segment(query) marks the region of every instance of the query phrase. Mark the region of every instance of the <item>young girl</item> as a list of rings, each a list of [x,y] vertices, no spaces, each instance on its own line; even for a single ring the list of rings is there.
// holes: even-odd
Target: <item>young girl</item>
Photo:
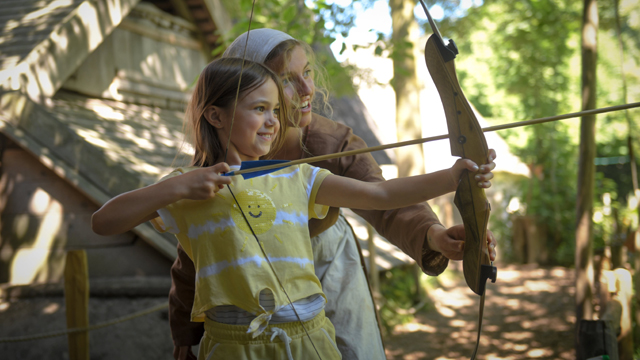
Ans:
[[[369,183],[333,175],[326,170],[304,164],[285,168],[256,178],[227,177],[220,174],[238,168],[243,161],[257,160],[279,147],[288,126],[288,109],[278,77],[264,66],[251,62],[245,62],[237,105],[234,107],[242,59],[226,58],[212,62],[204,69],[197,82],[186,118],[194,135],[195,154],[190,167],[177,169],[156,184],[120,195],[107,203],[92,216],[92,227],[97,234],[110,235],[125,232],[145,221],[154,219],[157,229],[174,233],[196,267],[196,293],[192,310],[192,319],[205,318],[205,334],[200,347],[199,359],[337,359],[341,357],[335,344],[333,327],[324,315],[325,298],[315,273],[307,223],[309,218],[323,218],[329,206],[365,209],[392,209],[424,201],[455,190],[463,170],[478,171],[478,166],[468,160],[460,160],[450,169],[430,174],[383,182]]]
[[[290,102],[297,127],[288,126],[283,147],[274,154],[274,158],[291,160],[363,148],[368,145],[344,124],[319,115],[318,108],[327,113],[327,81],[310,45],[278,30],[263,28],[253,30],[238,37],[226,50],[223,57],[243,57],[265,65],[281,77],[285,94],[285,100]],[[320,279],[327,302],[325,311],[335,328],[337,345],[344,358],[352,360],[386,360],[372,295],[369,289],[357,238],[339,208],[331,207],[325,219],[309,219],[308,225],[311,238],[316,276]],[[463,224],[445,228],[426,202],[398,209],[388,210],[353,210],[373,226],[378,233],[416,261],[426,274],[435,276],[443,272],[450,259],[461,261],[465,234]],[[191,309],[194,302],[196,271],[193,263],[179,244],[176,259],[171,269],[172,285],[169,296],[169,322],[174,343],[174,359],[179,360],[195,359],[190,350],[193,345],[199,344],[204,332],[203,322],[191,322]],[[328,170],[334,174],[369,182],[384,181],[380,169],[371,154],[361,154],[312,164]],[[491,150],[486,164],[481,166],[476,180],[489,188],[496,153]],[[491,258],[495,259],[495,239],[489,230],[487,240]]]

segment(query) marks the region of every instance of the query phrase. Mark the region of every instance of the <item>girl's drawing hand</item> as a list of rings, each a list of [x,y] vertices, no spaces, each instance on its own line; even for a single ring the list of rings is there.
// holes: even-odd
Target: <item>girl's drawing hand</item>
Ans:
[[[228,164],[224,163],[219,163],[210,167],[194,170],[182,175],[182,186],[184,186],[183,193],[183,198],[195,200],[205,200],[213,198],[218,191],[223,188],[225,184],[231,184],[231,178],[226,176],[221,176],[220,173],[224,173],[230,171]]]
[[[496,165],[494,161],[496,157],[496,153],[494,149],[489,149],[487,160],[488,160],[488,164],[480,166],[479,174],[475,175],[475,180],[477,181],[479,186],[483,188],[488,188],[492,186],[490,181],[494,176],[491,170],[495,169]]]
[[[464,170],[468,170],[469,172],[476,173],[479,169],[476,163],[471,160],[467,159],[458,159],[455,164],[451,167],[450,172],[454,190],[457,188]]]
[[[451,169],[452,178],[456,188],[464,170],[467,170],[471,172],[477,173],[474,178],[478,182],[478,186],[482,188],[488,188],[492,186],[490,181],[494,176],[492,172],[496,165],[493,161],[496,157],[495,149],[490,149],[488,155],[488,163],[479,167],[472,161],[467,159],[458,159]]]

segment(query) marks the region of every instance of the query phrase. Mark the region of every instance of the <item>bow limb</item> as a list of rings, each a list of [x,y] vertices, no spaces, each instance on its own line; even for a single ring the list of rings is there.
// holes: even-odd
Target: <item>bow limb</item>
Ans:
[[[452,39],[446,46],[423,1],[420,0],[435,33],[428,38],[425,48],[425,61],[442,101],[448,128],[452,155],[472,160],[479,165],[486,164],[488,160],[488,148],[484,134],[470,105],[463,94],[456,75],[454,60],[459,51]],[[485,295],[486,279],[496,280],[497,270],[490,261],[487,245],[487,228],[490,212],[490,206],[483,189],[478,186],[474,173],[463,171],[455,196],[454,202],[461,215],[465,230],[465,244],[463,256],[463,270],[466,282],[472,291],[481,296],[479,310],[478,328],[476,345],[470,360],[476,359],[481,334]]]
[[[425,59],[427,67],[442,100],[448,128],[452,155],[472,160],[479,165],[488,164],[488,148],[484,134],[470,105],[463,93],[456,76],[454,59],[458,52],[454,42],[450,39],[449,44],[445,45],[430,16],[427,17],[435,30],[433,35],[428,38],[425,48]],[[495,282],[495,268],[491,266],[486,242],[488,221],[490,213],[490,206],[483,189],[477,186],[477,182],[474,178],[476,174],[465,171],[462,176],[457,189],[454,202],[462,217],[465,230],[465,245],[463,259],[463,269],[466,282],[472,291],[479,295],[483,295],[487,278],[491,278]]]
[[[428,38],[425,48],[425,61],[442,101],[448,128],[452,155],[472,160],[479,165],[486,164],[488,160],[488,148],[484,134],[470,105],[463,94],[456,75],[454,60],[459,51],[452,39],[445,44],[423,1],[420,0],[435,33]],[[471,357],[474,360],[477,353],[481,333],[485,294],[486,279],[496,280],[497,269],[491,264],[487,247],[487,228],[490,212],[490,206],[483,189],[478,186],[474,173],[464,170],[456,192],[454,202],[461,215],[465,230],[465,244],[463,256],[463,270],[466,282],[472,291],[481,296],[480,303],[476,346]]]

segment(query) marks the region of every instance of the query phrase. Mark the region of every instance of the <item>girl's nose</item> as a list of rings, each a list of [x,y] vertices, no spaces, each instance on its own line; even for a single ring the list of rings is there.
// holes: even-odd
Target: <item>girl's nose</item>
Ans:
[[[270,126],[274,126],[278,121],[277,115],[272,112],[270,112],[268,113],[271,115],[267,116],[266,123],[266,125]]]

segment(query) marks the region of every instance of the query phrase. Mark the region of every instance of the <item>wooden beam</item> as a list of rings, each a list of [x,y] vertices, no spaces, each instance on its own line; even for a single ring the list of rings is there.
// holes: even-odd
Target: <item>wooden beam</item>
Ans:
[[[64,286],[67,326],[68,329],[81,328],[85,328],[89,326],[89,315],[88,311],[89,301],[89,281],[87,256],[85,250],[73,250],[67,252],[64,274]],[[90,360],[89,343],[89,333],[86,331],[74,332],[68,334],[69,360]]]

